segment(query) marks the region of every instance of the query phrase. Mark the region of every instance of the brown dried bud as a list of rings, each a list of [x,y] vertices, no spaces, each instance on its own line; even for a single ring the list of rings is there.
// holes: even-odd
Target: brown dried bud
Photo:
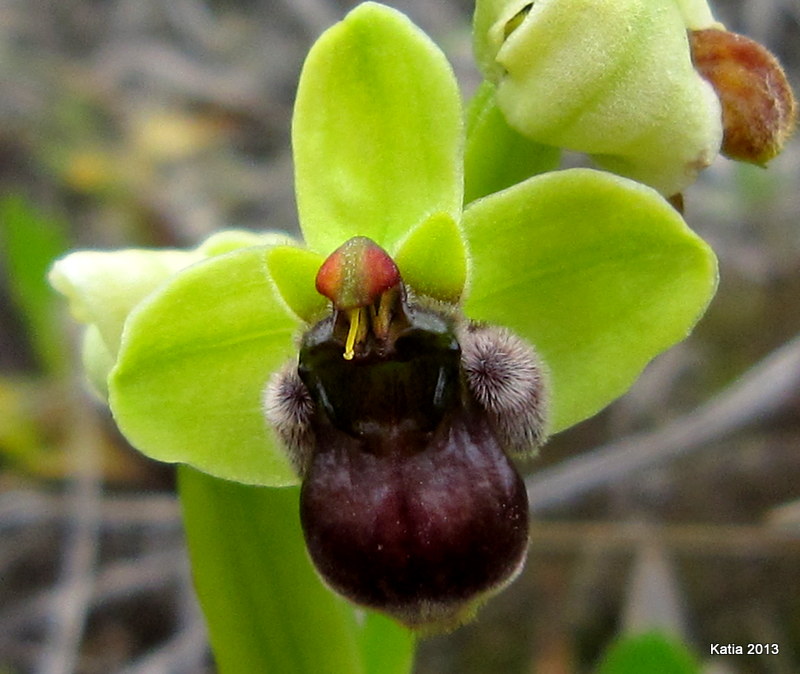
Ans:
[[[722,154],[732,159],[762,165],[778,155],[796,126],[796,102],[786,76],[776,58],[763,46],[750,38],[724,30],[705,29],[689,32],[692,59],[696,69],[715,89],[722,107],[723,134]]]

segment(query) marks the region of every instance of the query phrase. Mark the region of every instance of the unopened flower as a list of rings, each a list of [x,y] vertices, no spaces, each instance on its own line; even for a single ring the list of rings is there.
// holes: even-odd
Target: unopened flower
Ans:
[[[790,86],[777,60],[766,48],[751,39],[727,31],[715,19],[704,0],[478,0],[475,13],[475,51],[489,87],[493,87],[496,104],[511,127],[524,137],[539,143],[589,153],[598,165],[652,186],[668,197],[679,194],[720,152],[731,158],[763,165],[779,153],[796,124],[796,105]]]
[[[686,31],[687,13],[697,20],[699,13],[672,0],[511,0],[505,2],[478,0],[475,15],[475,42],[477,58],[486,78],[496,85],[496,101],[511,126],[524,136],[543,143],[590,154],[599,165],[652,186],[669,197],[695,181],[698,171],[709,165],[717,155],[721,140],[720,106],[714,91],[693,68]]]

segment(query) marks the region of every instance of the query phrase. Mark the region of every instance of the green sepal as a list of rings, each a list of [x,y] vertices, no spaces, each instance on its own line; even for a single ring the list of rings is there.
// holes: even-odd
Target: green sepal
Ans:
[[[298,210],[305,239],[310,248],[327,255],[346,240],[362,234],[391,252],[408,231],[435,212],[445,212],[457,219],[462,201],[461,151],[463,133],[459,90],[451,67],[438,47],[402,13],[373,2],[363,3],[320,37],[307,57],[299,82],[292,128]]]
[[[277,293],[268,274],[265,248],[247,248],[203,261],[175,275],[136,307],[128,317],[116,365],[109,376],[109,402],[119,428],[140,451],[157,460],[186,463],[215,476],[247,483],[277,486],[296,483],[297,479],[266,425],[260,407],[265,382],[293,353],[293,338],[298,324]]]
[[[509,327],[535,344],[551,373],[551,429],[554,433],[592,415],[627,390],[647,363],[656,355],[685,337],[705,310],[717,287],[716,259],[708,245],[688,228],[678,213],[652,189],[614,175],[586,169],[574,169],[539,176],[473,203],[465,212],[462,224],[472,257],[470,293],[464,304],[466,316]]]
[[[492,38],[492,28],[501,16],[506,14],[506,7],[511,4],[518,5],[517,11],[522,11],[527,3],[519,3],[514,0],[476,0],[473,18],[473,49],[478,66],[483,74],[494,81],[503,75],[503,70],[496,60],[498,46]]]
[[[561,152],[558,148],[534,142],[523,136],[509,126],[497,105],[495,96],[496,88],[490,81],[484,79],[471,101],[467,113],[467,137],[464,156],[465,204],[518,183],[530,177],[555,169],[559,165]]]

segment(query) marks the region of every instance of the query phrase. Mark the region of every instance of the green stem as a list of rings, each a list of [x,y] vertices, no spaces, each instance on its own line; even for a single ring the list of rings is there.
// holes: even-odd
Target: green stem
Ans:
[[[208,623],[212,645],[220,674],[244,674],[278,672],[285,674],[375,674],[379,671],[400,674],[410,671],[414,648],[413,638],[407,631],[382,616],[365,616],[323,586],[308,559],[298,517],[298,488],[265,488],[248,486],[215,478],[183,466],[178,471],[180,494],[196,589]]]

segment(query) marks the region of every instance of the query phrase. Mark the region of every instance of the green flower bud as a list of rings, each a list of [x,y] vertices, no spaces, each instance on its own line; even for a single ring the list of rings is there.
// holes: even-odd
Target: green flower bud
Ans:
[[[115,356],[110,353],[96,325],[91,323],[85,329],[81,346],[81,358],[85,374],[91,390],[98,398],[104,401],[108,400],[108,386],[107,382],[108,376],[115,363]]]
[[[68,299],[73,316],[80,323],[96,326],[108,352],[113,354],[117,352],[125,320],[131,309],[162,282],[180,269],[202,258],[199,253],[193,251],[130,249],[110,252],[98,251],[77,251],[55,262],[49,274],[50,284]]]
[[[693,182],[699,170],[709,165],[718,153],[722,135],[720,106],[714,91],[692,66],[686,27],[712,20],[693,3],[670,0],[549,0],[501,2],[478,2],[475,21],[477,57],[487,78],[497,83],[497,103],[510,125],[523,135],[538,142],[586,152],[605,168],[652,186],[669,197]]]
[[[675,3],[680,11],[687,29],[692,30],[699,30],[713,28],[720,29],[724,26],[715,20],[709,6],[705,0],[675,0]]]

